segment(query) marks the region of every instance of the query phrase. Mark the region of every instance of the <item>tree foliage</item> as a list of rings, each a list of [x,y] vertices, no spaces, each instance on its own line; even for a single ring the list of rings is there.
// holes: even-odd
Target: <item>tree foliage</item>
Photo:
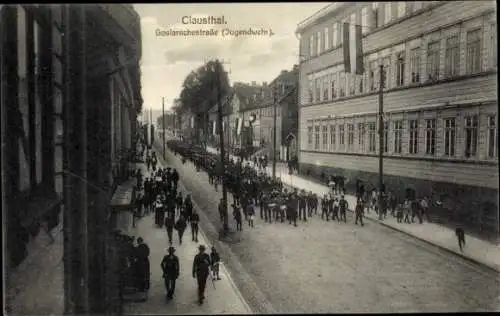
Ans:
[[[180,98],[182,110],[188,110],[195,114],[197,126],[205,126],[208,119],[208,111],[216,104],[218,96],[221,100],[230,92],[229,80],[222,64],[218,59],[214,61],[210,61],[190,73],[185,79],[183,83]]]

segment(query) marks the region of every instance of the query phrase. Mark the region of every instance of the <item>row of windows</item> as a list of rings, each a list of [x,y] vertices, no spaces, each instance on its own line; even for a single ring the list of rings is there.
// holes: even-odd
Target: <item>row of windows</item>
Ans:
[[[443,148],[442,155],[448,157],[456,157],[460,155],[459,150],[463,150],[463,157],[468,158],[478,156],[479,127],[477,115],[464,117],[462,149],[457,148],[457,118],[453,117],[442,119],[443,132],[442,136],[438,138],[436,119],[426,119],[421,122],[417,119],[407,120],[407,129],[403,126],[404,120],[385,121],[383,132],[383,153],[389,153],[389,147],[396,154],[403,154],[403,141],[408,143],[407,150],[404,154],[417,155],[422,153],[426,155],[437,156],[437,141],[442,142]],[[378,132],[376,128],[378,124],[374,122],[348,123],[340,123],[332,122],[307,127],[307,141],[308,149],[327,151],[352,151],[373,153],[378,151],[377,144]],[[497,119],[496,115],[489,115],[485,117],[486,127],[486,158],[497,158],[498,142]],[[422,127],[418,123],[423,123]],[[422,137],[423,142],[419,141]]]
[[[361,24],[362,34],[364,34],[411,14],[415,13],[432,4],[431,1],[409,1],[405,2],[385,2],[383,3],[375,2],[361,9],[359,13],[354,13],[340,22],[334,22],[331,27],[325,27],[325,29],[317,32],[309,37],[309,56],[311,57],[319,55],[324,52],[342,45],[343,41],[343,23],[350,23],[353,25]]]
[[[359,75],[332,70],[327,75],[310,74],[307,95],[307,102],[310,103],[331,100],[350,95],[357,95],[379,90],[380,64],[384,66],[382,75],[383,79],[382,86],[385,89],[400,87],[436,80],[455,77],[461,74],[461,68],[466,75],[480,72],[487,68],[489,64],[492,68],[497,66],[496,51],[496,26],[491,25],[488,41],[490,63],[482,61],[482,52],[484,29],[478,28],[466,31],[466,42],[460,46],[460,34],[456,34],[442,40],[432,41],[425,46],[405,49],[405,45],[399,46],[399,50],[387,56],[375,59],[368,55],[365,75]],[[426,57],[426,67],[422,67],[421,58]],[[441,59],[444,59],[444,73],[441,73]],[[465,57],[464,61],[460,61],[461,51],[464,52]],[[445,49],[441,50],[441,44],[445,44]],[[427,78],[421,78],[425,72]]]

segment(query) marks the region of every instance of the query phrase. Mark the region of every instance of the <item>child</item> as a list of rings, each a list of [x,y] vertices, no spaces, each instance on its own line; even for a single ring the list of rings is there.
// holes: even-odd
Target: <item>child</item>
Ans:
[[[213,277],[217,279],[217,280],[221,280],[220,276],[219,275],[219,269],[220,257],[218,252],[216,251],[215,247],[212,247],[211,250],[210,259],[211,257],[211,264],[213,275]]]

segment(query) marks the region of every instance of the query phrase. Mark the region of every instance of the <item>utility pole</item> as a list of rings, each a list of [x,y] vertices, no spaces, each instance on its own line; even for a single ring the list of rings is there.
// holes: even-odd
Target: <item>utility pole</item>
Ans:
[[[224,142],[223,119],[223,108],[221,100],[220,82],[221,78],[218,77],[216,81],[216,90],[218,109],[218,115],[220,146],[220,157],[221,163],[220,170],[220,174],[222,181],[222,189],[223,197],[224,209],[223,232],[227,233],[229,229],[228,224],[228,206],[226,182],[225,177],[226,179],[225,170],[225,153]],[[219,69],[215,68],[214,71],[218,74]]]
[[[273,149],[272,156],[273,160],[272,171],[273,180],[277,179],[276,178],[276,156],[277,130],[277,116],[278,94],[278,83],[277,81],[273,88],[273,100],[274,104],[273,123],[273,142],[272,151]]]
[[[163,138],[163,158],[166,159],[166,134],[165,117],[164,101],[164,97],[162,97],[162,120]]]
[[[379,200],[378,198],[379,204],[379,219],[383,219],[382,218],[383,209],[382,211],[383,201],[382,203],[384,187],[383,174],[383,161],[384,139],[384,121],[383,94],[384,82],[385,78],[384,71],[384,66],[382,63],[379,67],[380,76],[379,93],[379,153]]]

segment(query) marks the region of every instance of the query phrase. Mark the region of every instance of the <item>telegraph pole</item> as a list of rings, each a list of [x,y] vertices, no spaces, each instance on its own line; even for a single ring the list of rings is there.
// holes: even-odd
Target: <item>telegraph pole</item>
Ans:
[[[166,154],[165,149],[166,151],[166,144],[165,146],[166,140],[166,134],[165,117],[164,101],[164,97],[162,97],[162,120],[163,138],[163,158],[166,159]]]
[[[223,119],[223,108],[221,100],[220,90],[220,82],[221,78],[218,77],[216,81],[216,90],[218,109],[219,136],[220,140],[220,157],[221,163],[220,170],[220,174],[222,181],[222,190],[223,196],[224,210],[223,231],[227,234],[229,228],[228,225],[228,221],[227,190],[225,178],[226,177],[225,172],[225,153],[224,142]],[[219,69],[215,68],[214,70],[217,74]]]
[[[383,204],[382,201],[384,188],[383,173],[383,160],[384,138],[384,121],[383,117],[384,113],[383,102],[383,92],[385,76],[384,75],[384,68],[383,64],[379,66],[380,77],[379,90],[379,151],[379,201],[378,199],[379,205],[379,219],[382,219],[382,208]]]
[[[272,151],[273,149],[272,155],[273,161],[272,168],[272,172],[273,180],[277,179],[276,178],[276,150],[277,136],[276,138],[277,130],[277,115],[278,95],[278,89],[277,85],[278,83],[277,82],[273,88],[274,91],[273,96],[274,107],[273,120],[273,142]]]

